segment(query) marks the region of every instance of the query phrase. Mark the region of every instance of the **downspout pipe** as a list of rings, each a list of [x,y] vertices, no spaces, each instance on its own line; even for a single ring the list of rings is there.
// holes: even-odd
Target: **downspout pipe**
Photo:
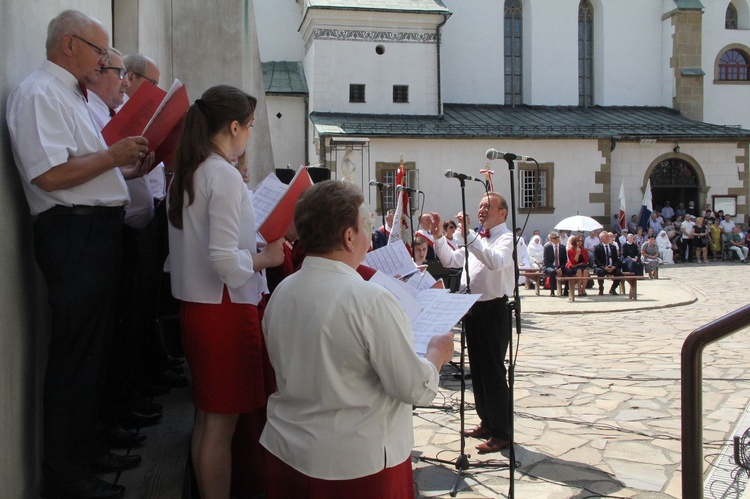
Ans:
[[[439,118],[443,117],[442,89],[441,70],[441,29],[447,22],[452,13],[443,14],[444,20],[436,27],[437,56],[437,78],[438,108],[437,110]]]

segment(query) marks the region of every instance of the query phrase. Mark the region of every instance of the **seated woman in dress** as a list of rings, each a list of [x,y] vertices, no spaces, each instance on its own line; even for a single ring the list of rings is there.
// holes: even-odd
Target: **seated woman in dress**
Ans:
[[[638,276],[642,276],[644,274],[643,265],[641,258],[641,250],[639,246],[635,244],[635,236],[632,234],[628,234],[626,241],[622,248],[622,271],[632,273]],[[652,232],[650,237],[654,237]]]
[[[641,254],[644,267],[650,278],[654,279],[658,279],[658,270],[661,260],[659,257],[659,250],[653,234],[652,233],[648,240],[641,246]]]
[[[666,231],[662,229],[656,238],[656,242],[659,252],[659,256],[662,260],[662,264],[673,264],[673,254],[672,243],[669,238]]]
[[[414,498],[411,458],[413,443],[412,405],[427,405],[437,394],[440,368],[453,357],[452,333],[434,336],[429,342],[424,359],[415,354],[410,320],[389,290],[362,279],[356,270],[370,247],[369,210],[359,189],[347,182],[330,180],[317,183],[305,191],[295,207],[295,226],[307,253],[300,270],[285,279],[271,295],[263,320],[263,332],[279,390],[268,400],[267,421],[260,440],[266,452],[267,498]]]
[[[567,255],[567,267],[573,271],[576,277],[589,277],[589,267],[588,253],[583,247],[583,242],[578,236],[570,236],[568,241],[570,245]],[[571,293],[575,293],[577,287],[579,296],[587,296],[586,290],[587,280],[575,280],[573,286]]]

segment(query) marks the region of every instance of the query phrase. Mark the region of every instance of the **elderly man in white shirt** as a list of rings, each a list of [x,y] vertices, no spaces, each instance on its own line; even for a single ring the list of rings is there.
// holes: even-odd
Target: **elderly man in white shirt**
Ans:
[[[100,367],[114,323],[112,312],[119,268],[123,209],[130,201],[124,178],[140,175],[150,165],[143,160],[149,148],[145,137],[128,137],[107,148],[86,106],[87,92],[84,85],[96,82],[109,59],[109,36],[100,22],[78,11],[68,10],[55,17],[48,26],[46,61],[14,89],[8,99],[6,116],[14,157],[34,222],[35,258],[47,282],[51,309],[51,332],[44,392],[44,456],[43,469],[48,493],[76,497],[115,497],[124,494],[124,487],[105,482],[91,472],[114,472],[131,468],[140,464],[140,456],[119,456],[109,452],[98,416]]]

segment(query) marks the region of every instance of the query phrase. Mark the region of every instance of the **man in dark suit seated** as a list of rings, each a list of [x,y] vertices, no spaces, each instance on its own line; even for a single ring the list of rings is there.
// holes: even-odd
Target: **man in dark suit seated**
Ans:
[[[606,231],[602,231],[600,238],[601,242],[594,250],[594,264],[596,268],[597,276],[602,277],[609,275],[616,276],[622,276],[623,274],[621,269],[622,263],[618,255],[617,247],[613,244],[609,235]],[[613,280],[609,293],[612,295],[618,295],[616,289],[619,281]],[[598,279],[599,295],[603,295],[604,279]]]
[[[549,242],[545,244],[543,256],[543,272],[549,277],[550,281],[551,296],[555,296],[555,290],[557,287],[557,278],[563,276],[570,276],[574,274],[567,267],[567,249],[560,244],[560,237],[558,233],[553,231],[549,234],[548,238]],[[568,297],[569,291],[569,284],[566,280],[564,287],[563,295]]]

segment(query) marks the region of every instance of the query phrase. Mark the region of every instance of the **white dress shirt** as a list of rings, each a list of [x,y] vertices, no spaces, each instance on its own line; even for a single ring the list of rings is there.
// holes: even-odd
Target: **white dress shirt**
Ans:
[[[512,297],[514,292],[515,272],[512,255],[513,249],[513,233],[502,223],[490,229],[490,238],[484,238],[470,230],[467,236],[469,252],[469,271],[471,292],[475,294],[481,293],[480,302],[503,297]],[[465,259],[464,249],[451,250],[443,236],[435,241],[435,252],[443,266],[449,268],[464,267]],[[462,272],[461,281],[462,286],[466,286],[466,273]]]
[[[300,270],[283,281],[272,294],[263,321],[263,329],[270,360],[275,370],[278,389],[268,401],[266,426],[260,439],[262,445],[289,466],[310,477],[332,480],[343,480],[363,477],[400,464],[408,458],[413,445],[412,405],[428,404],[437,393],[439,377],[434,365],[416,355],[409,320],[393,296],[381,286],[363,280],[359,274],[345,263],[307,255]]]
[[[6,117],[10,134],[15,162],[23,179],[22,183],[32,215],[36,215],[57,205],[122,206],[129,202],[128,190],[119,168],[113,168],[78,186],[46,192],[36,186],[32,181],[52,168],[67,162],[71,157],[79,157],[106,150],[107,147],[91,114],[75,77],[65,69],[45,59],[40,67],[15,88],[8,97]]]
[[[130,197],[130,202],[126,209],[124,223],[127,225],[136,229],[142,229],[146,227],[153,217],[155,211],[151,189],[148,178],[145,175],[137,178],[131,179],[126,181]],[[110,108],[94,91],[88,91],[88,105],[94,120],[100,130],[104,128],[112,118],[110,114]]]
[[[194,171],[194,184],[195,196],[192,204],[188,205],[188,197],[185,193],[183,209],[183,229],[177,229],[170,223],[168,227],[170,254],[168,266],[171,276],[171,285],[173,296],[178,299],[192,302],[217,304],[222,302],[223,285],[227,285],[231,302],[258,305],[265,287],[265,279],[262,273],[253,271],[253,256],[256,252],[255,219],[251,198],[252,193],[246,187],[238,170],[219,155],[213,153]]]

